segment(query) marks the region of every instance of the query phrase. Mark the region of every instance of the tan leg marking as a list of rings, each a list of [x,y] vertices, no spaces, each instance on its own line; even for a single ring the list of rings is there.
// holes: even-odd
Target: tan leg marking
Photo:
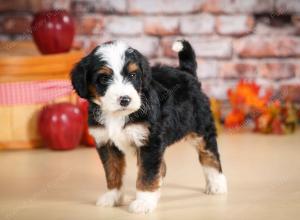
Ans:
[[[107,170],[106,174],[107,182],[107,188],[110,189],[116,189],[114,188],[120,189],[122,186],[122,178],[125,172],[125,160],[124,155],[121,156],[116,154],[115,152],[112,152],[112,148],[111,150],[109,146],[108,149],[110,153],[109,152],[108,158],[105,167],[106,171]]]
[[[216,169],[221,172],[221,166],[219,161],[213,153],[206,149],[206,144],[203,138],[197,134],[195,133],[191,133],[187,135],[186,134],[185,138],[188,142],[195,146],[198,152],[199,156],[200,163],[204,166],[212,167]]]

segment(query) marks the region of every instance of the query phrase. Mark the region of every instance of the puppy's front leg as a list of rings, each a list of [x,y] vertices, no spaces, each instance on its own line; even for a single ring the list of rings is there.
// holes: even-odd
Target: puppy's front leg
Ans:
[[[129,209],[131,212],[138,213],[148,213],[153,211],[156,207],[158,201],[160,197],[160,188],[162,176],[163,168],[162,170],[163,160],[163,150],[156,148],[151,148],[151,146],[144,146],[139,149],[138,154],[138,176],[136,185],[137,189],[136,195],[136,199],[130,204]]]
[[[125,168],[125,156],[117,147],[112,144],[107,144],[97,149],[104,168],[107,182],[108,191],[105,193],[98,199],[97,204],[98,205],[106,207],[110,207],[119,205],[122,201],[122,194],[121,190],[122,184],[122,179],[124,174]]]

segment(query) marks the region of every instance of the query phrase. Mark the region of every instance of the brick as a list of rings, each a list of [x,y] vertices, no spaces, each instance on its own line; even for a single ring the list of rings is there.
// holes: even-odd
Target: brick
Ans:
[[[114,1],[108,0],[97,0],[95,4],[95,8],[97,12],[115,13],[125,13],[127,10],[127,5],[126,0],[112,0]]]
[[[176,58],[177,58],[177,53],[176,53],[172,50],[172,46],[173,42],[177,39],[173,38],[165,37],[166,38],[162,38],[160,42],[160,46],[162,47],[163,51],[163,55],[167,57]]]
[[[157,56],[158,55],[159,45],[159,40],[155,37],[148,37],[145,36],[141,37],[134,37],[128,38],[130,37],[125,38],[123,37],[119,39],[126,42],[130,45],[130,46],[138,50],[145,56],[149,58],[152,58]]]
[[[184,2],[181,0],[155,0],[149,1],[133,0],[129,0],[128,3],[128,9],[129,13],[136,14],[169,14],[188,13],[195,12],[199,11],[202,5],[203,0],[185,0]]]
[[[77,34],[88,35],[95,34],[101,34],[104,26],[104,18],[100,15],[86,15],[79,17],[76,21],[76,30]]]
[[[73,49],[85,49],[85,45],[86,37],[76,35],[73,41],[72,46]]]
[[[197,75],[199,79],[215,78],[218,74],[218,63],[216,60],[212,60],[198,59],[197,62],[198,66],[197,71]],[[162,64],[169,65],[175,67],[179,66],[178,65],[178,59],[162,58],[158,58],[154,59],[151,59],[150,62],[153,65],[158,64]]]
[[[179,33],[179,19],[176,17],[171,17],[161,16],[157,17],[157,16],[154,17],[150,16],[152,17],[147,17],[145,20],[144,29],[145,33],[151,35],[174,35]]]
[[[282,37],[271,37],[254,36],[240,39],[235,43],[234,47],[237,54],[241,57],[253,57],[257,58],[270,57],[294,57],[300,55],[300,38],[298,37],[280,36]]]
[[[103,33],[102,33],[98,35],[89,35],[91,36],[83,35],[75,35],[75,37],[73,43],[72,48],[77,49],[82,49],[87,53],[91,52],[95,47],[105,42],[113,39],[112,37],[107,35]]]
[[[296,13],[300,13],[300,1],[298,0],[276,0],[275,7],[276,13],[285,15],[283,14]]]
[[[294,65],[290,63],[286,63],[282,62],[278,61],[280,62],[273,62],[263,63],[259,65],[258,66],[258,75],[264,78],[270,79],[273,80],[279,80],[288,79],[294,77],[295,77],[295,70]]]
[[[248,78],[252,78],[256,77],[257,73],[256,63],[238,62],[226,62],[222,64],[220,64],[220,67],[219,76],[225,79],[231,79]]]
[[[233,16],[219,16],[217,19],[216,24],[216,28],[218,33],[224,35],[245,35],[251,33],[253,30],[255,22],[252,16],[240,15],[235,15]]]
[[[211,34],[214,32],[215,24],[215,20],[213,16],[208,14],[200,14],[202,15],[198,15],[184,16],[180,18],[180,30],[182,34],[187,34],[185,35],[194,34]]]
[[[197,71],[197,75],[199,79],[213,78],[217,77],[218,73],[218,62],[215,60],[210,60],[198,59],[197,62],[198,66]]]
[[[8,1],[2,0],[0,4],[0,12],[5,11],[23,11],[28,10],[28,1],[26,0],[10,0]]]
[[[18,15],[14,16],[7,16],[3,17],[0,21],[0,31],[1,33],[10,34],[21,34],[30,33],[31,31],[30,25],[32,20],[32,17],[28,15]]]
[[[73,0],[71,4],[72,11],[76,13],[98,12],[111,13],[125,13],[127,10],[127,5],[126,0],[112,0],[114,1],[106,0]]]
[[[197,57],[204,58],[230,58],[232,55],[232,43],[230,39],[219,38],[213,37],[189,37],[191,38],[186,38],[192,45],[195,51]],[[174,57],[178,55],[174,52],[173,52],[171,48],[173,43],[175,39],[173,38],[164,38],[161,42],[165,56]]]
[[[69,10],[70,8],[70,1],[72,0],[45,0],[41,1],[42,6],[40,10],[45,9],[62,9]]]
[[[97,39],[94,38],[85,40],[82,42],[85,43],[84,46],[84,50],[88,53],[90,53],[96,46],[100,45],[105,41],[101,38],[103,37],[100,37]]]
[[[300,78],[300,63],[298,62],[294,64],[295,71],[296,77]]]
[[[255,28],[253,32],[257,34],[269,35],[270,34],[274,36],[285,35],[296,35],[297,31],[295,27],[297,25],[293,22],[295,21],[296,23],[296,15],[290,16],[292,15],[283,15],[273,12],[275,13],[260,15],[256,15],[256,19],[255,17],[256,23]]]
[[[0,3],[0,12],[26,12],[24,11],[31,12],[35,12],[39,11],[54,8],[58,9],[57,8],[69,10],[70,8],[70,1],[72,0],[1,0]]]
[[[21,11],[36,12],[44,10],[55,9],[64,9],[69,11],[70,10],[71,0],[25,0],[10,0],[6,3],[12,2],[12,8],[8,10],[11,11]]]
[[[93,1],[87,0],[88,1],[80,0],[75,0],[71,2],[71,11],[75,14],[84,14],[94,12],[96,11],[95,6],[92,2]]]
[[[275,36],[286,35],[293,35],[297,34],[297,30],[292,24],[281,26],[276,26],[270,25],[264,22],[257,22],[256,24],[253,32],[258,35],[271,35]]]
[[[291,100],[289,101],[300,103],[300,85],[298,84],[285,84],[280,86],[280,94],[282,99],[285,100]]]
[[[227,94],[228,89],[231,89],[235,87],[237,81],[235,80],[229,80],[211,79],[202,79],[201,82],[203,91],[210,97],[213,97],[220,100],[226,100],[228,99]]]
[[[116,35],[138,35],[143,33],[143,24],[142,20],[138,17],[132,17],[114,16],[110,16],[112,17],[108,17],[105,21],[106,25],[106,31],[111,34]]]
[[[230,39],[216,38],[193,38],[189,40],[193,46],[195,50],[195,52],[198,57],[209,58],[230,58],[232,55],[232,43]]]
[[[150,59],[149,61],[152,66],[155,65],[161,64],[164,65],[168,65],[173,67],[177,67],[178,65],[178,61],[177,59],[173,59],[161,57],[159,58]]]
[[[275,0],[222,0],[205,0],[205,1],[202,8],[203,11],[213,13],[244,13],[269,13],[273,11],[274,1]]]
[[[295,28],[296,34],[300,34],[300,15],[294,15],[292,18],[292,22]]]

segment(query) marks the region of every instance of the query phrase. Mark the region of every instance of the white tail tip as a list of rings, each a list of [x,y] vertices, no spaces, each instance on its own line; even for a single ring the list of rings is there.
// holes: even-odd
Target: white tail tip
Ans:
[[[172,46],[172,50],[178,53],[179,52],[183,50],[183,46],[184,47],[182,42],[180,41],[175,41]]]

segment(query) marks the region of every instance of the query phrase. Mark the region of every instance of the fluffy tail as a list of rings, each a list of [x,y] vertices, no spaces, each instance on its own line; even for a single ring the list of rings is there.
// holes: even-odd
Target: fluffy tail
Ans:
[[[174,42],[172,47],[173,51],[177,52],[179,57],[179,69],[190,73],[194,76],[196,77],[197,75],[196,71],[197,69],[197,65],[195,53],[192,47],[188,41],[184,40],[178,40]]]

